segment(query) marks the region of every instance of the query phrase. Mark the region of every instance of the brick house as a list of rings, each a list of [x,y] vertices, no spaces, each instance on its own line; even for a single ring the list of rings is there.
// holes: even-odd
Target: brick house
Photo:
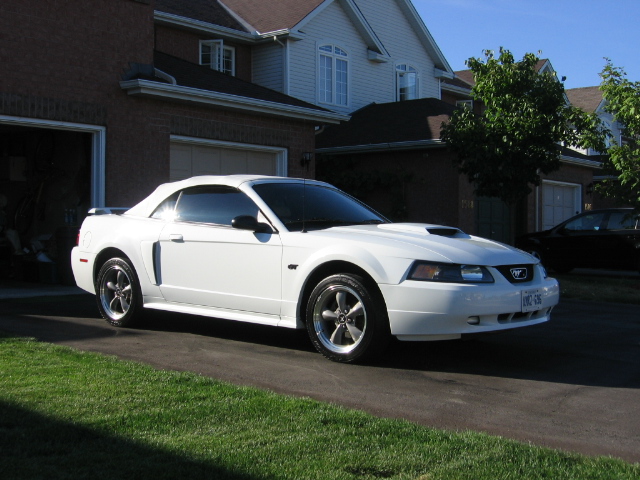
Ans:
[[[36,0],[4,0],[0,5],[0,199],[0,238],[9,229],[16,231],[23,246],[29,246],[34,238],[49,239],[63,227],[77,223],[91,206],[129,206],[140,200],[160,183],[194,174],[247,172],[299,176],[307,173],[300,165],[301,157],[315,149],[315,127],[348,119],[345,115],[254,83],[252,49],[266,40],[251,32],[216,1],[118,0],[47,2]]]
[[[365,192],[366,200],[390,216],[404,220],[451,224],[470,232],[509,242],[515,230],[532,230],[544,224],[548,188],[539,191],[529,207],[529,226],[513,226],[514,217],[493,199],[475,199],[470,184],[453,169],[446,147],[439,140],[439,127],[457,103],[469,102],[469,84],[463,73],[454,74],[410,0],[114,0],[47,2],[34,0],[4,0],[0,5],[0,209],[0,228],[17,230],[22,243],[60,231],[71,233],[88,208],[98,206],[130,206],[144,197],[159,183],[205,173],[256,173],[314,177],[317,163],[326,180],[340,184],[331,163],[352,174],[351,183],[366,179],[376,187]],[[554,199],[557,192],[574,199],[571,209],[583,203],[583,189],[591,182],[594,163],[578,154],[568,157],[562,171],[546,180]],[[312,160],[305,168],[300,159]]]

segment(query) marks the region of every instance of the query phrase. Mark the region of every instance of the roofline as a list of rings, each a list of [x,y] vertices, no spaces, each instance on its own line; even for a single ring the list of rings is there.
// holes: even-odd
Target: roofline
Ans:
[[[260,43],[264,41],[272,40],[274,36],[291,38],[295,40],[299,40],[304,38],[305,34],[287,29],[282,29],[270,32],[259,32],[254,30],[253,32],[246,32],[191,18],[155,10],[154,13],[154,19],[157,24],[175,26],[202,33],[211,34],[239,42],[250,43]],[[233,16],[247,28],[253,29],[254,28],[235,15]]]
[[[154,10],[154,19],[156,23],[163,25],[169,25],[181,27],[200,32],[219,35],[227,38],[231,38],[237,41],[252,42],[259,38],[254,34],[241,31],[207,22],[165,12]]]
[[[419,149],[442,148],[447,146],[446,143],[439,139],[432,139],[428,140],[422,140],[373,144],[332,147],[319,148],[314,151],[318,154],[332,154],[365,153],[370,152],[393,151]],[[597,168],[602,168],[602,163],[598,161],[577,158],[562,154],[560,159],[562,163],[586,167]]]
[[[423,44],[427,51],[433,55],[435,67],[453,76],[454,72],[426,26],[423,20],[420,16],[410,0],[397,0],[401,8],[409,17],[409,21],[417,32],[422,38]]]
[[[453,85],[450,84],[446,82],[441,82],[441,89],[447,91],[454,93],[461,94],[459,95],[464,95],[470,98],[472,97],[471,90],[470,88],[466,88]]]
[[[314,151],[318,154],[338,154],[357,153],[406,150],[433,148],[443,147],[447,146],[444,142],[438,139],[432,139],[430,140],[420,140],[400,142],[346,146],[319,148]]]
[[[327,111],[321,111],[309,108],[290,105],[247,97],[206,90],[139,79],[120,81],[120,86],[128,95],[150,97],[166,100],[196,103],[221,107],[254,113],[259,113],[316,122],[337,124],[343,121],[348,121],[350,116]]]
[[[566,155],[561,155],[560,160],[562,163],[574,165],[581,166],[596,168],[602,168],[602,162],[592,160],[584,159],[573,157]]]

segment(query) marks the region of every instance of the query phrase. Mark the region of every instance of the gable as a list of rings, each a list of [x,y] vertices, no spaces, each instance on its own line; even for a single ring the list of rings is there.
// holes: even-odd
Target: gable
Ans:
[[[378,36],[391,56],[397,60],[409,48],[416,50],[422,50],[422,54],[429,57],[434,67],[447,76],[452,77],[452,70],[423,21],[409,0],[353,0]]]

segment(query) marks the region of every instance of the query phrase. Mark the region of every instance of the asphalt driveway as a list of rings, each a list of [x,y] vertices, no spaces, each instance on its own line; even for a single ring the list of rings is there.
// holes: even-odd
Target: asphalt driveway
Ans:
[[[428,426],[457,430],[478,430],[531,443],[594,455],[609,455],[640,463],[640,315],[636,306],[562,301],[547,324],[453,342],[414,343],[394,343],[386,355],[373,364],[363,366],[334,364],[315,352],[303,332],[152,311],[139,329],[115,329],[99,318],[93,295],[74,295],[0,301],[0,330],[36,337],[41,340],[151,364],[159,368],[190,371],[236,383],[270,389],[277,392],[310,397],[368,411],[376,415],[408,419]]]

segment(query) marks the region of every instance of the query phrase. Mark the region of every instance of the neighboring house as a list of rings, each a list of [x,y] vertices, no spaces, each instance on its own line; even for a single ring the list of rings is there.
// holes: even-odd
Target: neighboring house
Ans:
[[[478,234],[494,238],[495,232],[508,228],[514,233],[530,232],[551,228],[566,219],[584,210],[593,208],[594,201],[593,188],[594,175],[598,175],[600,164],[597,152],[579,150],[563,147],[561,154],[561,168],[557,171],[542,177],[542,185],[536,187],[523,206],[509,216],[508,209],[505,205],[495,199],[478,199]],[[473,73],[469,70],[456,72],[456,80],[447,80],[443,87],[443,97],[449,102],[473,107],[475,112],[481,112],[482,105],[474,105],[469,91],[474,85]],[[556,74],[549,60],[541,59],[535,67],[539,73],[547,72]],[[568,102],[586,110],[590,111],[572,95],[567,91]]]
[[[618,144],[623,144],[624,140],[621,127],[614,119],[613,115],[605,110],[606,101],[603,98],[603,94],[598,85],[591,87],[585,87],[566,90],[566,92],[569,102],[573,105],[589,113],[596,113],[607,129],[611,132],[612,138],[608,140],[607,146],[611,145],[611,140]],[[598,156],[600,153],[590,149],[581,149],[577,151],[590,156]]]
[[[607,146],[611,146],[613,140],[617,144],[621,145],[625,143],[625,139],[622,135],[622,129],[611,113],[605,111],[606,102],[603,98],[602,92],[598,86],[571,89],[566,91],[568,99],[572,105],[576,106],[589,113],[596,113],[605,126],[611,133],[612,138],[608,139]],[[589,192],[593,192],[593,208],[607,208],[620,206],[619,202],[611,198],[603,198],[592,187],[605,178],[599,171],[596,171],[593,180],[593,184],[589,186]],[[597,160],[599,153],[591,149],[585,150],[577,150]]]

